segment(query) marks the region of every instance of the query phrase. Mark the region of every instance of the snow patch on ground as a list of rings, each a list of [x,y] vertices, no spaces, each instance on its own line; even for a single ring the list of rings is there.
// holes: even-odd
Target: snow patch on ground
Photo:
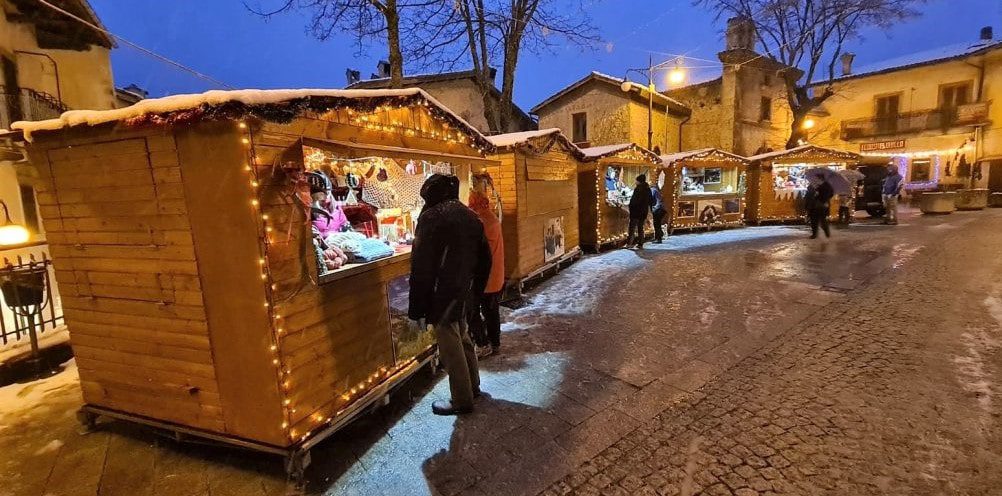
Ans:
[[[897,244],[892,249],[891,255],[895,260],[891,267],[896,269],[901,267],[915,256],[922,248],[922,246],[916,246],[904,244]]]
[[[669,236],[660,244],[645,244],[645,248],[654,251],[686,251],[745,241],[750,241],[771,238],[797,236],[803,234],[799,229],[788,226],[766,226],[762,227],[750,227],[720,231],[712,233],[697,233]]]
[[[973,329],[960,336],[966,350],[965,356],[955,356],[953,362],[957,366],[961,384],[966,391],[974,394],[979,404],[986,414],[993,412],[994,385],[991,379],[994,375],[990,365],[991,361],[988,357],[1002,347],[1002,341],[999,337],[999,331],[1002,327],[1002,299],[994,295],[989,295],[983,301],[985,308],[998,325],[991,329]]]
[[[530,329],[536,326],[538,318],[544,316],[577,316],[591,314],[616,277],[649,263],[632,250],[617,250],[611,252],[584,258],[541,286],[529,300],[529,304],[508,314],[507,321],[502,326],[502,331],[512,331],[520,329]]]
[[[57,439],[51,441],[38,450],[34,454],[37,456],[56,452],[64,445],[63,441]]]
[[[30,419],[33,410],[41,408],[48,408],[46,398],[63,392],[68,388],[77,388],[79,383],[79,374],[74,358],[64,364],[64,369],[55,375],[24,384],[12,384],[0,388],[0,425],[12,423],[17,420],[26,418]]]

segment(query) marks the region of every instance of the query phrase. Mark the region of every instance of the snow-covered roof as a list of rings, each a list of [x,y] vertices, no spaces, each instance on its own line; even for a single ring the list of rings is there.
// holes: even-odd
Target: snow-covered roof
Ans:
[[[750,162],[758,162],[771,160],[783,157],[794,157],[811,153],[839,158],[847,160],[859,160],[861,157],[857,154],[849,152],[808,144],[789,149],[775,151],[747,157]]]
[[[594,71],[583,78],[562,89],[542,102],[533,107],[531,112],[537,114],[543,108],[549,105],[563,97],[579,87],[593,80],[602,82],[620,87],[625,80],[617,77]],[[655,91],[653,95],[656,102],[669,108],[681,115],[690,115],[691,109],[683,103],[662,93]],[[647,91],[647,87],[631,81],[630,83],[631,90],[629,94],[636,94],[642,95]],[[645,101],[648,97],[644,96]]]
[[[649,150],[633,143],[620,143],[622,144],[605,145],[581,149],[583,156],[588,159],[595,160],[617,154],[631,149],[649,157],[652,162],[660,161],[659,157]]]
[[[979,54],[1002,46],[1002,40],[981,40],[974,43],[966,42],[949,45],[937,48],[913,53],[865,65],[855,68],[852,73],[835,78],[835,80],[843,80],[878,74],[932,64],[945,61]]]
[[[507,147],[527,142],[529,140],[535,138],[548,136],[554,134],[561,134],[560,128],[551,128],[547,129],[510,133],[491,136],[486,137],[495,147]]]
[[[749,162],[746,158],[714,148],[705,148],[702,149],[686,151],[663,155],[660,157],[665,166],[670,165],[676,162],[692,158],[701,158],[712,155],[717,155],[722,158],[735,160],[742,162]]]
[[[424,91],[418,88],[406,89],[356,90],[324,89],[214,90],[198,94],[182,94],[153,99],[144,99],[131,106],[108,110],[73,110],[65,112],[57,118],[38,121],[19,121],[12,124],[10,129],[22,131],[29,142],[33,133],[44,131],[52,131],[82,125],[95,126],[106,123],[130,120],[152,115],[161,116],[175,112],[198,109],[209,109],[228,104],[238,103],[249,107],[282,104],[305,99],[320,98],[351,100],[381,99],[397,97],[412,97],[423,100],[440,111],[480,144],[489,145],[489,141],[475,128]]]

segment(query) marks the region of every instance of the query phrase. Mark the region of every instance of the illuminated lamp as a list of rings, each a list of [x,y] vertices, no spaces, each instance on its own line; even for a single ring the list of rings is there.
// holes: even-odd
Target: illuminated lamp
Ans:
[[[24,227],[12,221],[7,205],[3,200],[0,200],[0,206],[2,206],[4,211],[4,217],[0,224],[0,246],[7,246],[23,244],[29,241],[30,237],[29,231]]]

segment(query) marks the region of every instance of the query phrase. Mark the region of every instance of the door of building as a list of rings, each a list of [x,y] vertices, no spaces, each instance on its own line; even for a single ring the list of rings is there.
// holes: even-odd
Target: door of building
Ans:
[[[993,160],[989,162],[988,180],[988,187],[991,192],[1002,192],[1002,159],[998,160]]]

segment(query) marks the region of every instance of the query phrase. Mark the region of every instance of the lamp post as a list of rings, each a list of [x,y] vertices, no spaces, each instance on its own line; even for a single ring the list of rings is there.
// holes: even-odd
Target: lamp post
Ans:
[[[621,87],[623,91],[629,93],[632,89],[633,83],[627,78],[632,71],[645,77],[647,81],[648,101],[647,147],[648,151],[652,149],[653,135],[653,96],[656,90],[656,86],[654,82],[654,71],[671,65],[675,65],[669,74],[669,82],[672,84],[681,84],[685,79],[685,72],[682,66],[682,57],[670,61],[666,61],[658,64],[653,64],[653,57],[649,56],[649,64],[647,68],[632,68],[626,70]]]

